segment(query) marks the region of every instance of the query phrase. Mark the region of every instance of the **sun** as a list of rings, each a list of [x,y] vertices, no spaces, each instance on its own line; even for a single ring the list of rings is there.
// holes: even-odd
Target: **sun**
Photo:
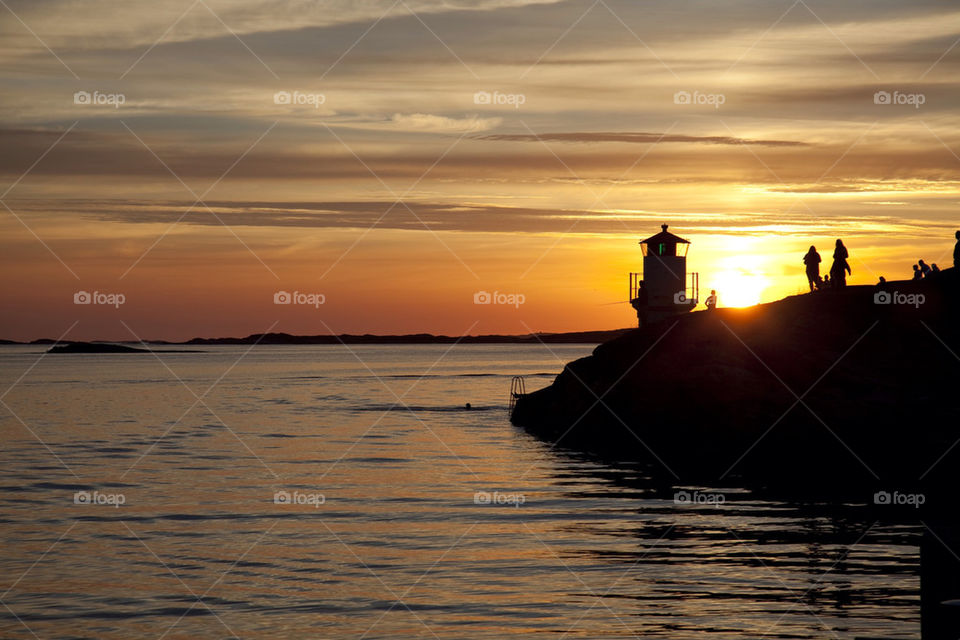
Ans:
[[[712,273],[705,287],[701,287],[702,297],[705,299],[711,289],[716,289],[718,298],[718,306],[725,307],[742,307],[751,306],[759,303],[766,288],[770,285],[770,281],[767,277],[743,270],[729,270]]]

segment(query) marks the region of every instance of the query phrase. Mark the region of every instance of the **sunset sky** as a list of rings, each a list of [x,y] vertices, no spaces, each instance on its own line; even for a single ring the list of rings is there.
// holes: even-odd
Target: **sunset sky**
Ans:
[[[637,241],[658,231],[661,222],[692,242],[689,268],[729,306],[772,300],[805,290],[802,255],[815,243],[828,266],[834,240],[841,236],[850,250],[853,285],[908,277],[918,257],[950,267],[954,231],[960,227],[960,7],[951,2],[817,1],[679,2],[508,0],[327,0],[3,0],[0,7],[0,200],[1,338],[123,339],[186,339],[196,336],[240,336],[269,330],[293,333],[514,333],[608,329],[635,325],[636,316],[627,303],[627,274],[642,267]],[[123,294],[123,306],[73,304],[77,291]],[[277,291],[323,294],[323,305],[274,305]],[[473,304],[478,291],[523,295],[524,305]]]

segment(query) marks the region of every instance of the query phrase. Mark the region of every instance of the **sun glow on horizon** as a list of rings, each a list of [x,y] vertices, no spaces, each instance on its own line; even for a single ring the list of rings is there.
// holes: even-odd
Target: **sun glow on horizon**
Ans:
[[[744,307],[756,305],[761,302],[764,293],[771,283],[770,279],[765,276],[742,270],[734,271],[720,271],[710,278],[710,284],[709,289],[716,289],[718,298],[718,307]]]
[[[762,250],[768,248],[769,241],[751,236],[727,236],[722,238],[720,246],[710,248],[709,253],[722,253],[712,261],[712,269],[701,275],[701,297],[705,299],[711,290],[717,290],[718,306],[725,307],[745,307],[760,303],[766,290],[775,283],[771,277],[775,267],[770,256],[764,254]]]

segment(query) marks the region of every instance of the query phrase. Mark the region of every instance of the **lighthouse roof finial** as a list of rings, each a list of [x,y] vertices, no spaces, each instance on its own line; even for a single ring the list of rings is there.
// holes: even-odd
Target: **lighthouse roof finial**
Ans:
[[[689,241],[675,235],[667,231],[668,225],[663,223],[661,226],[662,231],[659,233],[644,240],[640,240],[640,244],[648,244],[652,245],[661,243],[672,244],[689,244]]]

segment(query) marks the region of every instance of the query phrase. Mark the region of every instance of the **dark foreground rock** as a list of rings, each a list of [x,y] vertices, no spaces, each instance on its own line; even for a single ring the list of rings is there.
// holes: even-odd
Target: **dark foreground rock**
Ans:
[[[929,281],[888,283],[891,304],[877,304],[875,287],[850,287],[843,291],[796,296],[746,309],[727,309],[695,313],[632,332],[599,346],[591,356],[569,363],[551,386],[518,399],[511,421],[558,446],[598,452],[622,460],[645,462],[672,481],[752,481],[793,486],[869,485],[881,487],[958,486],[960,455],[960,349],[960,279],[952,269]]]

